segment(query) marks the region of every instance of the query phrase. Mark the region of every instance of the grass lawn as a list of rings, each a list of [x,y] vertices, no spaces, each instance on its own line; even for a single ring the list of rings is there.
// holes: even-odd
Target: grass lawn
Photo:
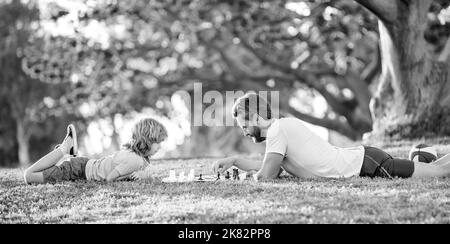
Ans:
[[[402,180],[363,179],[359,178],[343,180],[301,180],[287,176],[277,181],[265,183],[247,182],[189,183],[164,184],[160,183],[117,182],[112,184],[79,182],[50,185],[27,186],[21,181],[21,169],[0,169],[0,223],[182,223],[194,224],[201,223],[244,223],[375,223],[450,223],[450,179]],[[158,160],[151,166],[156,176],[166,177],[171,169],[188,171],[193,168],[200,172],[209,173],[212,160],[206,158],[196,160]],[[405,146],[392,145],[388,151],[394,155],[406,156],[410,145]],[[450,147],[437,147],[440,153],[450,152]]]

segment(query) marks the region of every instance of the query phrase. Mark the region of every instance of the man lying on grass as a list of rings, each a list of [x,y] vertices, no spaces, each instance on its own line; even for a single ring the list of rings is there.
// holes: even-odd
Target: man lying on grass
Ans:
[[[90,159],[82,157],[76,157],[77,151],[77,142],[76,131],[73,125],[69,125],[67,129],[67,134],[63,142],[54,150],[46,155],[25,171],[24,176],[24,180],[26,184],[37,183],[52,183],[64,181],[86,180],[93,181],[105,181],[109,182],[118,180],[139,178],[138,172],[148,166],[150,157],[156,153],[160,147],[160,143],[167,138],[167,132],[163,125],[152,119],[145,119],[138,122],[134,127],[132,133],[132,139],[130,143],[124,145],[125,149],[117,152],[109,156],[98,159]],[[56,164],[65,156],[70,154],[71,158],[59,165]]]
[[[269,180],[277,178],[283,170],[297,177],[308,178],[322,177],[327,178],[349,178],[354,176],[391,178],[445,177],[450,175],[450,154],[431,164],[417,163],[406,159],[394,158],[387,153],[377,148],[371,147],[339,148],[331,145],[309,130],[298,118],[285,118],[279,119],[273,118],[269,103],[255,94],[248,94],[236,101],[233,110],[233,115],[239,125],[247,136],[252,137],[255,143],[260,143],[266,141],[266,152],[263,162],[243,159],[239,157],[227,158],[214,163],[213,168],[215,173],[222,173],[234,166],[245,171],[258,171],[253,177],[257,180]]]

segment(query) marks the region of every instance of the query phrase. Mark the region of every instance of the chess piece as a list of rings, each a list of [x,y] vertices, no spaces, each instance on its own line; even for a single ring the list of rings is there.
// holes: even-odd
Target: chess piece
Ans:
[[[180,173],[178,180],[180,182],[184,182],[185,178],[185,172],[184,171]]]
[[[198,181],[203,181],[205,179],[202,178],[202,174],[200,174]]]
[[[177,180],[176,174],[177,173],[173,170],[170,171],[169,179],[168,180],[172,182],[173,182]]]
[[[247,173],[243,172],[245,173],[243,173],[239,175],[239,179],[242,181],[246,180],[247,176]]]
[[[195,170],[193,169],[191,170],[190,171],[190,172],[188,176],[188,181],[194,181],[195,179]]]
[[[239,180],[239,170],[237,169],[233,169],[233,180]]]
[[[231,177],[230,178],[230,173],[228,170],[226,173],[225,179],[229,180]]]

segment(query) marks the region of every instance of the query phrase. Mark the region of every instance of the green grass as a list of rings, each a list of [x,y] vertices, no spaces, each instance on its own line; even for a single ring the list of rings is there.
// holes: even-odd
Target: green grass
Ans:
[[[170,184],[156,183],[120,182],[110,184],[86,182],[70,182],[61,184],[29,186],[22,183],[20,169],[1,169],[0,174],[0,223],[187,223],[191,224],[224,223],[377,223],[450,223],[450,179],[402,180],[363,179],[359,178],[344,180],[301,180],[286,176],[275,182],[260,183],[252,182],[182,183]],[[156,176],[167,176],[170,169],[189,171],[192,167],[199,172],[208,173],[212,160],[202,159],[198,160],[162,160],[154,162],[151,168]],[[404,156],[408,147],[392,148],[391,153]],[[441,153],[449,148],[440,148]]]

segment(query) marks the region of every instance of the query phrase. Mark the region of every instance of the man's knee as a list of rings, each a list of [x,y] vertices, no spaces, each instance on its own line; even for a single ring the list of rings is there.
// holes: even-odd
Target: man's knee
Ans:
[[[23,174],[23,179],[25,183],[26,185],[27,183],[27,185],[31,183],[30,180],[31,180],[31,176],[32,172],[28,169],[26,169]]]
[[[433,177],[444,177],[448,174],[441,166],[437,166],[429,164],[419,163],[421,162],[416,162],[415,164],[415,168],[413,176],[414,178]]]

